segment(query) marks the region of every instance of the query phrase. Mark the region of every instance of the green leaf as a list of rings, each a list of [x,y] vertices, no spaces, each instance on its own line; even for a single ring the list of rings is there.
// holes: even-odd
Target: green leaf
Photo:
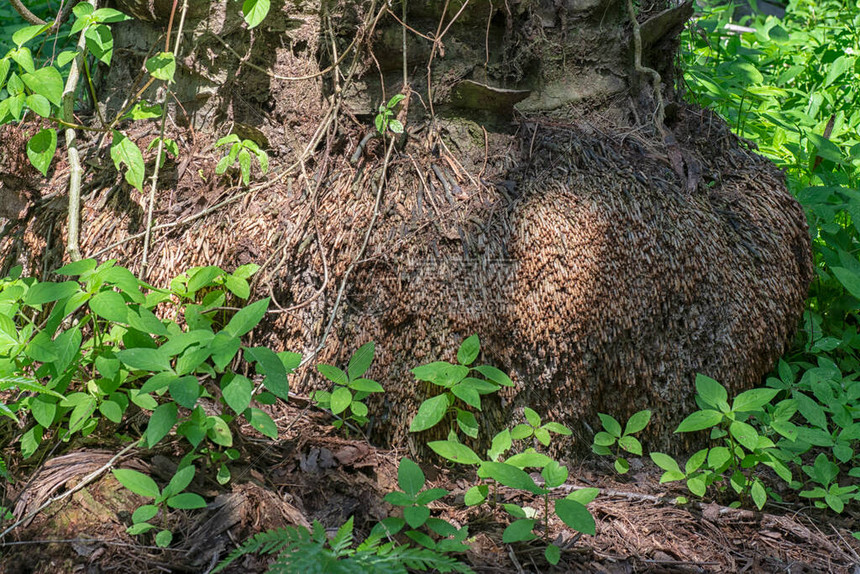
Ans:
[[[489,380],[499,385],[510,387],[515,386],[509,376],[499,369],[488,365],[479,365],[481,366],[472,367]]]
[[[626,424],[624,432],[625,435],[634,434],[644,429],[650,421],[651,415],[652,414],[650,410],[644,410],[636,413],[630,417]]]
[[[12,34],[12,40],[18,48],[19,48],[34,38],[51,28],[52,24],[42,24],[40,25],[34,25],[21,28],[16,31]]]
[[[532,449],[528,449],[527,451],[512,456],[505,460],[505,463],[523,469],[527,467],[536,468],[544,468],[554,460],[542,453],[537,452]]]
[[[106,23],[113,23],[129,20],[132,18],[117,10],[112,8],[100,8],[91,13],[92,19],[97,22]]]
[[[289,394],[289,386],[287,373],[287,369],[279,356],[266,347],[255,347],[251,348],[245,348],[244,354],[252,360],[256,362],[258,371],[265,376],[263,383],[266,388],[274,395],[284,400],[288,400]]]
[[[723,419],[722,413],[709,409],[697,411],[685,418],[675,431],[676,433],[681,432],[693,432],[710,428],[720,423]]]
[[[532,409],[528,407],[524,407],[524,413],[525,417],[529,424],[534,427],[539,427],[541,424],[541,417]]]
[[[830,269],[845,289],[856,298],[860,299],[860,274],[842,267],[833,267]]]
[[[224,330],[235,337],[240,337],[251,331],[262,319],[267,311],[270,299],[266,298],[249,305],[240,310],[233,316]]]
[[[619,439],[619,446],[626,451],[638,456],[642,456],[642,446],[640,442],[634,437],[629,435],[625,435]]]
[[[352,390],[370,393],[384,392],[384,389],[378,382],[361,378],[351,381],[348,385]]]
[[[44,128],[27,141],[27,156],[30,160],[30,163],[44,175],[48,175],[48,169],[51,165],[51,160],[54,159],[54,154],[57,150],[57,134],[56,130]],[[39,98],[42,96],[28,96],[27,99],[35,98]],[[45,116],[50,114],[42,114],[37,111],[40,115]]]
[[[451,387],[451,392],[467,404],[476,409],[481,410],[481,403],[479,393],[472,388],[461,383],[462,384],[457,384]]]
[[[457,356],[458,362],[462,365],[470,365],[477,357],[480,351],[480,343],[477,335],[472,335],[463,341],[457,352]]]
[[[252,427],[263,435],[276,440],[278,437],[278,432],[276,424],[270,416],[260,409],[251,407],[247,412],[245,416]]]
[[[250,286],[246,280],[229,275],[225,279],[225,285],[230,292],[242,299],[247,299],[250,295]]]
[[[181,509],[189,509],[206,508],[206,501],[200,495],[193,493],[182,493],[167,499],[167,505],[172,508]]]
[[[432,488],[418,494],[415,500],[417,505],[426,505],[449,494],[448,490],[441,488]]]
[[[134,524],[126,529],[126,533],[133,535],[137,535],[145,533],[156,528],[155,526],[149,523],[144,522]]]
[[[576,501],[566,498],[555,501],[555,513],[566,525],[575,530],[584,534],[594,535],[596,532],[596,525],[594,519],[586,507],[582,504]]]
[[[87,47],[95,57],[106,65],[110,65],[113,52],[113,46],[114,44],[111,32],[108,26],[101,24],[89,26],[84,33]]]
[[[611,435],[616,438],[622,437],[622,429],[620,424],[615,418],[608,415],[602,413],[598,413],[598,417],[600,418],[603,428]]]
[[[413,375],[419,380],[431,382],[437,385],[449,388],[453,385],[463,380],[469,374],[469,368],[461,365],[455,365],[445,362],[440,361],[417,367],[412,369]]]
[[[550,460],[540,473],[545,480],[545,488],[555,488],[564,484],[568,477],[568,468],[560,465],[556,460]]]
[[[193,479],[197,469],[192,464],[188,464],[180,468],[175,472],[169,483],[165,488],[162,494],[164,496],[171,496],[180,493],[188,487]]]
[[[78,283],[73,281],[67,281],[59,283],[46,282],[38,283],[29,288],[23,299],[24,304],[31,307],[67,298],[80,291],[80,287]]]
[[[243,414],[250,404],[253,390],[253,385],[251,381],[242,375],[233,373],[224,376],[221,383],[222,387],[222,396],[227,405],[237,414]]]
[[[729,427],[729,432],[735,439],[739,443],[750,451],[756,450],[759,440],[759,436],[755,429],[749,424],[739,421],[733,421]]]
[[[37,396],[32,399],[30,403],[30,411],[37,423],[46,428],[50,428],[53,424],[57,409],[56,400],[45,396]]]
[[[126,166],[125,178],[127,182],[140,191],[143,191],[143,184],[145,168],[142,153],[136,144],[116,130],[112,130],[112,142],[110,150],[110,154],[117,171],[121,171],[121,164]]]
[[[188,409],[193,409],[199,397],[201,388],[199,381],[195,376],[189,375],[177,378],[170,382],[169,387],[169,391],[172,398],[180,405]]]
[[[167,530],[161,530],[156,534],[155,539],[156,545],[159,547],[166,548],[171,544],[173,536],[171,531]]]
[[[47,99],[47,98],[40,94],[31,94],[26,97],[25,101],[27,106],[34,112],[40,116],[46,118],[51,115],[51,104]],[[56,139],[56,131],[54,134],[54,139]],[[54,130],[46,130],[50,132]],[[31,137],[31,142],[34,140]],[[54,143],[54,148],[57,146]],[[43,129],[42,131],[47,131]]]
[[[543,429],[553,432],[560,435],[569,436],[573,433],[570,429],[559,423],[553,422],[548,422],[543,425]]]
[[[573,492],[565,497],[566,499],[575,501],[581,504],[586,505],[594,500],[599,495],[599,489],[595,488],[583,488]]]
[[[146,431],[147,443],[150,449],[169,433],[177,421],[177,404],[172,402],[163,404],[157,407],[151,416]]]
[[[620,474],[626,474],[629,470],[629,462],[625,458],[620,457],[615,460],[614,465],[616,472]]]
[[[430,515],[430,510],[425,506],[408,506],[403,509],[404,518],[409,526],[413,528],[418,528],[424,524]]]
[[[372,341],[363,345],[357,349],[350,359],[347,371],[351,381],[365,374],[374,358],[375,348],[375,343]]]
[[[157,498],[160,494],[160,490],[154,480],[148,476],[140,472],[129,469],[113,469],[112,472],[116,479],[126,488],[136,494],[149,498]]]
[[[148,72],[156,79],[170,83],[174,82],[174,76],[176,68],[176,63],[174,55],[169,52],[162,52],[146,60],[145,65]]]
[[[491,478],[502,485],[527,491],[536,494],[544,494],[546,491],[537,486],[531,476],[523,470],[512,465],[508,464],[489,461],[482,461],[478,471],[478,476],[482,478]]]
[[[699,396],[711,406],[717,407],[719,403],[727,401],[727,391],[720,383],[704,375],[697,374],[695,384]]]
[[[119,424],[122,420],[123,411],[119,404],[110,400],[104,400],[99,406],[99,410],[103,416],[115,424]]]
[[[59,275],[70,276],[77,276],[92,270],[96,268],[97,262],[93,259],[83,259],[78,261],[67,264],[56,270],[55,273]]]
[[[170,371],[170,365],[168,357],[159,349],[136,347],[122,350],[117,353],[117,358],[127,366],[133,369],[155,372],[166,371]]]
[[[89,306],[94,314],[109,321],[121,323],[127,323],[129,311],[125,300],[120,293],[112,290],[105,290],[97,293],[90,299]]]
[[[732,411],[737,412],[746,412],[759,410],[764,405],[768,403],[779,393],[778,389],[757,388],[742,393],[735,398],[732,404]]]
[[[317,364],[317,370],[330,381],[338,385],[348,385],[348,377],[346,373],[337,367],[325,364]]]
[[[157,515],[159,507],[155,505],[147,504],[139,507],[132,513],[132,521],[136,524],[146,522]]]
[[[512,438],[510,430],[506,429],[501,431],[495,435],[492,441],[491,446],[487,453],[489,460],[496,461],[497,458],[511,448],[512,444]]]
[[[221,417],[209,416],[206,421],[213,426],[207,430],[207,437],[216,444],[230,448],[233,443],[232,438],[232,434],[226,422]]]
[[[428,443],[429,447],[440,456],[457,463],[464,464],[478,464],[481,462],[480,458],[473,450],[459,442],[447,441],[433,441]]]
[[[503,532],[503,542],[506,544],[523,541],[533,540],[538,537],[532,532],[537,520],[531,519],[519,519],[511,523]]]
[[[244,0],[242,7],[242,13],[244,19],[250,28],[254,28],[260,24],[265,18],[269,11],[270,7],[270,0]]]
[[[251,156],[248,150],[243,147],[238,154],[238,160],[240,168],[243,184],[248,185],[250,181],[250,174]]]
[[[446,394],[442,394],[423,401],[410,425],[409,432],[418,432],[426,430],[438,424],[446,414],[448,407],[448,398]]]
[[[353,398],[352,392],[347,387],[339,386],[332,392],[330,406],[332,413],[336,415],[341,413],[347,409],[352,402]]]
[[[464,497],[464,503],[468,506],[474,506],[482,503],[487,498],[489,491],[488,485],[475,485],[468,489]]]
[[[551,544],[546,547],[544,554],[545,554],[545,559],[552,565],[556,565],[559,563],[561,555],[561,550],[555,544]]]
[[[753,483],[750,493],[754,503],[759,510],[763,510],[762,509],[767,499],[767,495],[765,489],[760,480],[756,479]]]
[[[25,72],[32,73],[36,70],[31,51],[26,46],[12,51],[8,54]]]
[[[650,457],[657,466],[666,471],[676,472],[683,475],[675,459],[670,456],[663,453],[655,452],[650,453]]]
[[[460,429],[468,436],[474,438],[478,436],[479,429],[477,419],[473,413],[457,408],[457,422]]]
[[[396,119],[391,119],[388,124],[389,130],[396,134],[403,133],[404,129],[403,123]]]

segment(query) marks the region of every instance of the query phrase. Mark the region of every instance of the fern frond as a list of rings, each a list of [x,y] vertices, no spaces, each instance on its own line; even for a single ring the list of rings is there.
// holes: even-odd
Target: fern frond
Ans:
[[[238,558],[248,554],[271,554],[283,551],[288,551],[293,548],[314,545],[310,532],[305,527],[288,527],[268,530],[255,535],[249,538],[240,546],[234,550],[213,570],[213,574],[221,571]]]

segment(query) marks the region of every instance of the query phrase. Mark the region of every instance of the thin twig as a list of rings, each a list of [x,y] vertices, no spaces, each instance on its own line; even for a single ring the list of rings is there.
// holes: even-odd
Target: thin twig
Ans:
[[[642,61],[642,42],[640,28],[632,0],[627,0],[627,12],[633,28],[634,50],[634,64],[636,73],[646,74],[650,76],[653,84],[654,95],[657,102],[657,108],[654,114],[654,119],[655,125],[660,134],[664,136],[664,107],[662,95],[661,84],[662,80],[660,74],[652,68],[643,66]]]

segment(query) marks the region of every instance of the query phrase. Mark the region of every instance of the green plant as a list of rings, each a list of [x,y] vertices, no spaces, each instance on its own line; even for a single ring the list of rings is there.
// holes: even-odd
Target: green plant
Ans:
[[[301,526],[270,530],[253,536],[232,552],[212,572],[220,572],[241,556],[257,553],[270,555],[277,554],[275,562],[270,565],[267,572],[274,574],[291,574],[298,572],[337,574],[368,574],[378,572],[397,574],[406,574],[407,570],[472,573],[469,567],[453,558],[435,550],[390,542],[383,543],[384,529],[378,529],[357,547],[353,547],[353,518],[351,517],[338,530],[335,536],[329,541],[322,525],[315,520],[312,531]]]
[[[403,94],[397,94],[391,98],[387,104],[380,104],[375,120],[375,125],[377,132],[384,137],[389,130],[395,134],[399,134],[403,132],[404,128],[403,124],[394,117],[394,110],[399,103],[407,97]]]
[[[259,268],[248,264],[230,274],[215,266],[193,268],[172,281],[170,289],[158,289],[137,279],[130,271],[110,261],[98,265],[94,260],[81,260],[57,270],[58,275],[77,279],[55,282],[20,277],[20,267],[0,282],[0,385],[12,393],[0,406],[0,413],[30,426],[19,440],[24,458],[34,455],[48,431],[66,442],[77,434],[88,436],[100,425],[119,425],[137,411],[149,412],[149,418],[140,440],[150,449],[174,432],[187,442],[192,452],[206,454],[210,463],[218,466],[217,479],[222,484],[230,480],[229,462],[239,456],[232,447],[238,417],[243,417],[255,430],[268,437],[277,438],[277,427],[269,415],[252,403],[264,405],[288,397],[288,374],[300,363],[301,355],[285,352],[277,354],[265,347],[247,347],[240,340],[264,317],[269,301],[264,299],[239,308],[227,304],[234,301],[243,303],[250,295],[249,277]],[[122,472],[117,477],[136,492],[173,507],[190,497],[175,498],[184,487],[185,473],[163,491],[155,492],[152,483]],[[241,356],[261,377],[257,392],[251,379],[229,367]],[[208,414],[198,402],[202,397],[215,398],[221,405],[219,412]],[[155,306],[170,307],[180,322],[156,317]],[[168,534],[160,534],[159,542],[167,540]],[[142,525],[150,518],[135,520]]]
[[[665,471],[661,478],[661,483],[685,479],[688,490],[697,496],[704,496],[708,487],[724,480],[728,475],[728,484],[741,498],[731,506],[740,506],[749,496],[760,510],[767,500],[767,490],[763,482],[754,472],[759,464],[769,467],[781,478],[788,483],[792,482],[791,472],[782,461],[776,446],[770,438],[761,434],[747,421],[753,416],[763,413],[763,407],[775,397],[778,391],[771,389],[753,389],[737,395],[730,407],[726,389],[716,381],[699,374],[696,379],[696,399],[700,409],[684,419],[675,432],[694,432],[710,429],[710,440],[717,441],[719,445],[699,450],[688,459],[683,472],[672,457],[662,453],[651,453],[652,460]],[[726,490],[726,485],[719,484],[720,491]]]
[[[629,462],[619,454],[621,449],[637,456],[642,456],[642,446],[638,439],[632,436],[645,428],[651,419],[651,410],[642,410],[631,416],[622,432],[620,423],[614,418],[608,415],[600,413],[598,415],[604,430],[595,435],[592,447],[593,452],[600,455],[615,455],[614,467],[619,474],[626,474],[629,469]],[[613,453],[612,447],[616,448]]]
[[[340,415],[349,411],[348,420],[352,420],[363,426],[367,421],[368,408],[363,401],[372,393],[380,393],[385,391],[378,382],[363,377],[369,368],[375,354],[375,344],[371,341],[358,348],[350,359],[346,372],[334,366],[323,364],[317,366],[318,371],[334,385],[331,391],[316,391],[312,393],[312,399],[316,401],[320,407],[330,410],[334,416]],[[337,428],[341,428],[344,423],[344,419],[339,419],[332,424]]]
[[[481,396],[497,392],[501,386],[514,386],[507,375],[495,367],[484,365],[469,367],[476,359],[480,351],[480,344],[477,335],[472,335],[463,342],[457,352],[458,365],[442,361],[435,362],[411,369],[417,380],[429,382],[444,389],[444,393],[423,401],[416,415],[410,423],[410,432],[418,432],[431,428],[440,422],[450,410],[455,412],[458,426],[463,433],[473,438],[478,436],[478,424],[474,413],[454,405],[459,400],[477,410],[481,410]],[[469,376],[473,371],[483,376],[484,380]]]
[[[250,183],[251,160],[252,154],[256,157],[259,163],[262,175],[268,172],[269,163],[268,156],[254,141],[246,139],[241,139],[235,134],[230,134],[218,140],[215,144],[215,148],[227,145],[232,144],[228,153],[217,163],[215,173],[222,176],[228,169],[238,162],[240,168],[241,178],[245,186]]]
[[[140,535],[157,528],[150,521],[158,516],[160,511],[166,519],[166,508],[183,509],[193,509],[204,508],[206,504],[205,500],[197,493],[183,492],[190,484],[194,477],[196,470],[192,458],[185,457],[170,481],[161,491],[153,479],[145,474],[131,469],[115,469],[111,472],[121,484],[136,494],[144,497],[154,499],[152,503],[143,505],[137,508],[132,515],[133,525],[127,528],[128,533],[134,535]],[[164,527],[155,536],[156,545],[162,547],[170,546],[173,536],[172,531]]]
[[[471,487],[465,494],[465,502],[469,507],[485,503],[496,505],[498,487],[502,486],[540,496],[543,502],[544,524],[548,523],[550,515],[550,492],[566,483],[568,468],[530,446],[504,460],[503,455],[512,449],[514,440],[537,442],[545,447],[551,444],[551,434],[570,435],[572,431],[555,422],[544,423],[538,413],[526,406],[524,413],[526,421],[495,434],[484,460],[468,446],[461,442],[452,429],[446,440],[431,441],[427,445],[442,458],[458,464],[477,465],[477,476],[481,482]],[[410,425],[410,432],[423,431],[439,423],[450,408],[456,408],[458,428],[469,437],[477,437],[478,424],[474,414],[453,406],[457,398],[480,411],[480,396],[496,392],[503,386],[513,385],[509,377],[497,368],[484,365],[469,368],[481,351],[478,336],[472,335],[462,343],[457,353],[458,365],[438,361],[412,370],[417,379],[430,382],[446,389],[445,393],[424,401]],[[595,534],[595,521],[586,507],[598,494],[598,489],[581,489],[552,502],[552,512],[568,526],[582,533]],[[510,543],[535,539],[534,529],[538,526],[538,510],[510,503],[502,505],[514,519],[503,532],[503,542]],[[549,530],[544,527],[545,557],[551,564],[558,564],[562,550],[549,541]],[[526,472],[526,468],[539,469],[544,482],[543,488]],[[487,380],[468,377],[472,369],[484,376]],[[490,485],[494,494],[490,498]]]
[[[406,536],[424,547],[442,552],[462,552],[469,549],[463,542],[468,535],[468,527],[457,528],[445,520],[432,517],[428,504],[449,494],[447,490],[440,488],[423,489],[425,484],[425,475],[419,466],[411,460],[405,458],[400,461],[398,472],[398,484],[402,490],[388,493],[385,497],[386,502],[403,508],[403,518],[395,517],[385,518],[378,527],[385,530],[386,535],[392,536],[402,531],[407,524],[411,529],[404,532]],[[420,530],[423,526],[442,539],[436,540]]]

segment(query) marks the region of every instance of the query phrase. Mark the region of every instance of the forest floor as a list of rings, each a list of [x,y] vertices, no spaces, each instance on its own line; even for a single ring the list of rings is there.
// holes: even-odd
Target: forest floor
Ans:
[[[62,501],[54,503],[12,532],[0,548],[0,571],[7,574],[73,572],[207,572],[243,539],[268,528],[308,524],[318,519],[332,533],[351,515],[358,540],[379,520],[399,511],[382,500],[385,494],[397,489],[397,466],[405,451],[375,448],[362,438],[346,438],[332,427],[329,415],[296,403],[273,406],[281,441],[256,439],[250,428],[238,446],[243,455],[231,466],[233,480],[223,487],[214,480],[214,472],[199,472],[190,489],[210,501],[206,511],[172,511],[164,525],[174,531],[174,542],[169,549],[158,549],[148,535],[133,537],[126,533],[131,513],[144,499],[128,492],[108,473]],[[852,537],[860,512],[850,507],[838,516],[815,509],[801,499],[766,505],[763,512],[733,509],[717,503],[692,502],[683,506],[672,504],[676,496],[689,495],[680,483],[659,484],[660,470],[647,459],[632,460],[629,476],[618,476],[608,462],[594,457],[566,461],[571,477],[556,493],[580,487],[599,487],[602,493],[588,506],[597,523],[596,536],[578,535],[556,520],[549,524],[549,539],[563,548],[561,562],[554,569],[544,560],[542,540],[508,545],[500,541],[508,519],[500,506],[465,507],[462,496],[473,483],[473,471],[422,464],[428,487],[445,487],[451,494],[431,504],[432,515],[469,528],[471,550],[462,558],[477,572],[596,572],[600,573],[659,572],[823,572],[854,573],[860,569],[860,543]],[[79,444],[26,465],[6,451],[10,475],[18,480],[7,493],[18,517],[26,516],[49,499],[75,487],[85,476],[106,465],[121,448]],[[131,451],[117,466],[147,471],[162,484],[174,473],[180,440],[153,451]],[[266,559],[248,556],[233,563],[228,572],[265,572]],[[498,500],[543,509],[543,500],[532,500],[501,487]]]

